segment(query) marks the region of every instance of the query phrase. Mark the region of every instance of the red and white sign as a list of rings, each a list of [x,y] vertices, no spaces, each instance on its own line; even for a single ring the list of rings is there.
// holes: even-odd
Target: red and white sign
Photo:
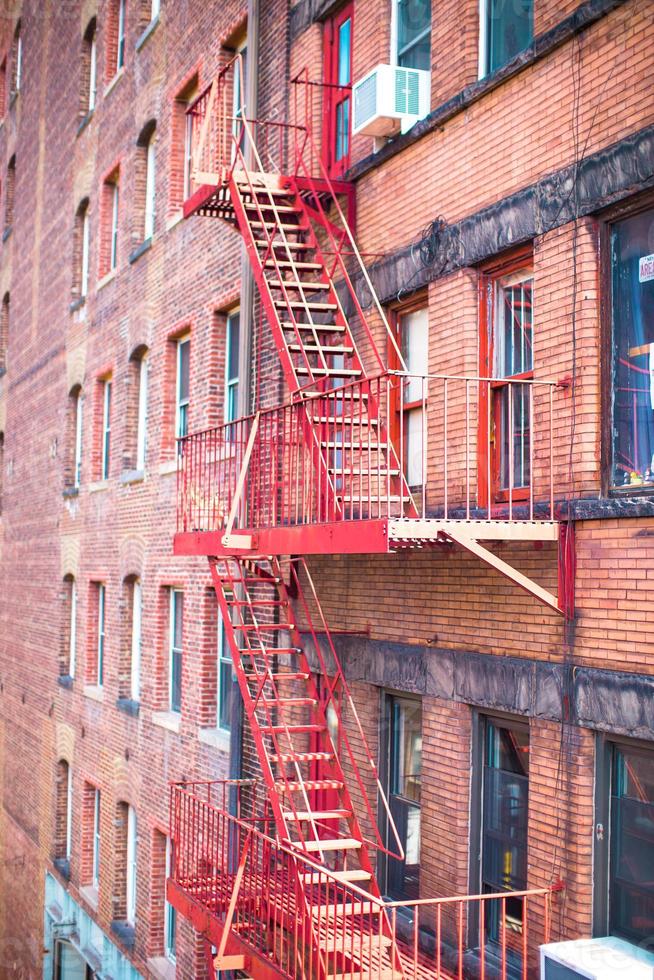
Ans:
[[[654,279],[654,253],[647,256],[641,257],[639,261],[639,281],[641,283],[650,281]]]

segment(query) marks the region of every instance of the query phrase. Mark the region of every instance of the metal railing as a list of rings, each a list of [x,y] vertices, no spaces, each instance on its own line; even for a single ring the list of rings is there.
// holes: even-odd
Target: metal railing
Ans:
[[[276,966],[285,977],[296,978],[300,963],[308,980],[325,972],[354,980],[363,973],[387,975],[392,948],[392,972],[400,980],[436,980],[440,978],[527,978],[536,975],[538,945],[549,941],[553,893],[561,886],[488,894],[425,898],[409,901],[386,901],[338,878],[338,868],[323,867],[271,835],[271,822],[250,781],[239,784],[208,783],[176,784],[171,787],[170,833],[173,841],[172,882],[187,900],[209,913],[220,927],[227,927],[244,945]],[[237,816],[228,814],[224,800],[235,787],[248,798],[236,807]],[[168,892],[175,904],[175,888]]]
[[[561,387],[552,381],[390,373],[344,385],[180,439],[178,531],[224,531],[231,508],[237,527],[254,530],[406,516],[472,520],[555,520],[556,492],[561,493],[554,425]],[[255,419],[257,426],[243,474],[245,452]]]

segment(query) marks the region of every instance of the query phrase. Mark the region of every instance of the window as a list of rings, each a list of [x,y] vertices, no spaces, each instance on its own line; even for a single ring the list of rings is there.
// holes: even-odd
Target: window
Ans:
[[[105,631],[106,609],[106,586],[102,583],[96,583],[95,587],[96,591],[97,615],[95,662],[95,672],[92,681],[99,687],[103,686],[104,674],[105,644],[106,638]]]
[[[165,956],[174,963],[176,959],[176,910],[166,899],[165,903],[164,918]],[[166,878],[171,877],[173,865],[173,847],[171,839],[166,837],[165,872]]]
[[[74,677],[76,668],[77,636],[77,589],[75,579],[72,575],[66,575],[63,581],[63,615],[61,641],[60,676]]]
[[[138,362],[138,394],[137,417],[136,456],[136,469],[141,471],[145,468],[147,444],[148,398],[148,377],[149,363],[146,351],[141,356]]]
[[[117,166],[112,173],[104,180],[102,191],[101,214],[100,272],[101,279],[118,266],[120,203],[120,171]]]
[[[402,452],[404,472],[409,486],[418,487],[423,484],[424,456],[425,449],[424,430],[426,419],[427,382],[422,380],[428,373],[428,348],[429,332],[428,309],[423,307],[418,309],[398,313],[396,317],[396,339],[409,375],[402,383],[402,391],[396,411],[394,440],[398,450]]]
[[[178,438],[188,435],[188,417],[190,397],[190,335],[177,340],[176,401],[176,410],[175,433]]]
[[[529,45],[533,38],[533,0],[480,0],[480,37],[479,60],[479,77],[483,77],[501,67]]]
[[[529,776],[529,733],[527,725],[485,718],[483,738],[481,841],[481,893],[524,890],[527,886],[527,832]],[[500,942],[500,903],[487,903],[485,928],[490,942]],[[522,932],[522,901],[518,899],[506,899],[506,921],[514,932]]]
[[[117,267],[118,250],[118,232],[119,210],[119,184],[117,179],[113,184],[111,190],[111,226],[110,249],[110,262],[109,267],[111,271]]]
[[[491,431],[483,434],[480,449],[480,498],[487,498],[489,477],[491,499],[498,501],[528,497],[531,477],[531,385],[519,383],[533,379],[533,274],[530,268],[514,264],[484,277],[482,284],[481,336],[480,341],[481,359],[480,376],[496,379],[488,388],[483,385],[480,395],[480,419],[490,419]]]
[[[72,848],[72,775],[69,763],[62,759],[57,763],[56,780],[55,817],[55,858],[66,862],[70,860]]]
[[[73,279],[73,299],[84,299],[88,293],[89,280],[90,234],[89,202],[87,198],[79,204],[75,219],[74,248],[74,263],[75,273]]]
[[[169,639],[169,709],[174,712],[181,712],[181,706],[183,635],[183,591],[172,588],[170,592]]]
[[[402,67],[415,68],[425,70],[430,70],[431,54],[431,0],[394,0],[394,25],[396,42],[394,53],[395,63]]]
[[[5,57],[0,65],[0,118],[4,118],[7,108],[7,59]]]
[[[125,41],[126,19],[126,0],[118,0],[117,19],[117,36],[116,59],[115,69],[117,73],[125,65]]]
[[[95,109],[97,90],[97,38],[96,19],[92,18],[88,25],[83,38],[81,82],[81,99],[80,114],[83,119]]]
[[[247,67],[247,37],[243,36],[242,40],[235,45],[236,51],[240,56],[240,65],[237,61],[234,76],[233,105],[232,109],[233,121],[233,135],[242,152],[244,149],[245,132],[241,120],[244,116],[246,105]]]
[[[385,718],[387,737],[387,757],[389,761],[387,778],[389,807],[405,853],[404,861],[389,856],[386,860],[385,893],[396,900],[410,900],[419,898],[420,852],[421,823],[420,816],[421,787],[422,725],[422,704],[417,699],[392,695],[386,695]],[[387,832],[387,845],[391,851],[396,850],[395,836],[388,827]]]
[[[3,503],[3,491],[4,469],[4,432],[0,431],[0,516],[2,515]]]
[[[16,27],[12,47],[11,58],[12,76],[11,91],[12,97],[18,94],[21,86],[22,64],[22,47],[21,22],[19,21]]]
[[[326,166],[331,176],[341,176],[349,166],[350,152],[352,61],[353,43],[352,29],[353,17],[353,7],[351,3],[325,22],[324,33],[325,50],[324,54],[325,92]]]
[[[198,95],[198,78],[195,74],[177,93],[173,102],[172,125],[172,167],[169,184],[170,190],[170,205],[173,210],[181,207],[183,201],[189,198],[191,194],[192,149],[192,118],[186,111]]]
[[[127,806],[127,845],[126,849],[127,855],[126,882],[126,920],[129,925],[134,926],[136,914],[137,880],[137,849],[138,845],[137,828],[137,818],[133,806]]]
[[[7,291],[4,296],[2,302],[2,306],[0,310],[0,376],[6,372],[7,364],[7,354],[9,338],[10,302],[10,295]]]
[[[234,673],[232,659],[230,653],[223,621],[219,611],[218,615],[217,674],[217,728],[228,731],[231,729],[233,714],[233,704],[235,693]]]
[[[142,590],[140,580],[134,579],[131,585],[131,606],[130,681],[130,699],[137,702],[140,697],[140,675],[142,632]]]
[[[611,421],[612,443],[611,484],[613,488],[628,487],[630,492],[654,491],[654,259],[651,230],[654,219],[654,210],[648,210],[617,222],[610,228],[612,287],[612,402]]]
[[[226,322],[226,368],[224,405],[225,403],[225,422],[235,421],[239,415],[239,367],[240,345],[240,310],[235,310],[228,314]]]
[[[152,129],[145,149],[146,159],[145,205],[144,232],[144,240],[151,239],[154,233],[155,217],[155,136],[156,130]]]
[[[101,810],[101,791],[95,787],[93,790],[93,819],[92,842],[92,884],[94,888],[99,889],[101,828],[100,820]]]
[[[14,154],[10,160],[8,165],[5,188],[5,212],[4,235],[6,238],[12,228],[14,219],[15,176],[16,168],[16,158]]]
[[[79,490],[81,485],[83,442],[83,395],[81,387],[77,385],[71,390],[68,401],[68,411],[67,442],[68,446],[65,475],[65,485],[70,490]]]
[[[111,413],[112,391],[112,382],[109,377],[102,382],[102,412],[101,455],[101,480],[109,479],[110,469],[111,445]]]
[[[159,16],[160,10],[160,0],[151,0],[151,7],[150,18],[152,22]]]

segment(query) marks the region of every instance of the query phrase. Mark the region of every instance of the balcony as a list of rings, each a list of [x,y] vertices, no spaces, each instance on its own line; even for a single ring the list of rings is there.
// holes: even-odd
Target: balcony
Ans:
[[[403,902],[383,900],[339,876],[339,869],[319,865],[293,847],[275,839],[272,818],[253,781],[176,784],[171,789],[171,835],[174,842],[173,870],[167,884],[167,898],[217,950],[216,969],[242,969],[255,978],[297,978],[302,963],[303,975],[328,980],[361,980],[363,976],[406,980],[438,980],[457,977],[526,978],[536,975],[538,946],[549,940],[553,897],[558,887],[495,894],[424,898]],[[388,949],[395,950],[393,966],[388,969]]]

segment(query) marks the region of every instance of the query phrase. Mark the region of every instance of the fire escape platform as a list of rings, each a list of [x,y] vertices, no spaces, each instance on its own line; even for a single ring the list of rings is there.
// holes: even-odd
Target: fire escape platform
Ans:
[[[244,556],[303,554],[387,554],[402,548],[419,548],[467,539],[477,541],[558,541],[560,524],[555,521],[527,521],[420,518],[390,518],[386,517],[320,524],[265,528],[253,530],[235,530],[228,536],[222,531],[197,531],[176,533],[174,540],[174,554],[188,556],[228,556],[236,554]]]

